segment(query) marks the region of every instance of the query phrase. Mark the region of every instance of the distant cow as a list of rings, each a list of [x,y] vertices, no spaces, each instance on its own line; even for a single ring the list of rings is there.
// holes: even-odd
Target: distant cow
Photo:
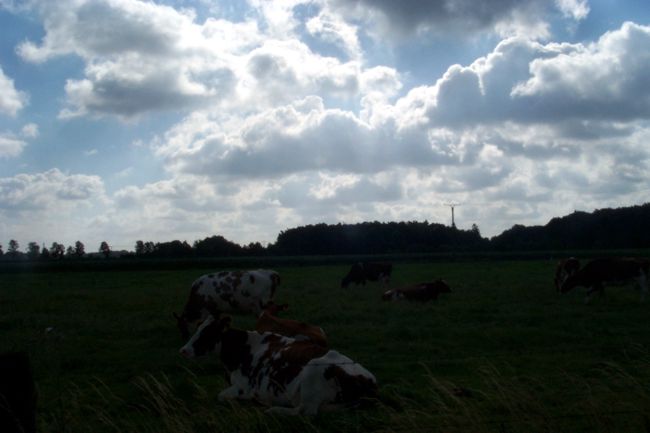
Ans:
[[[270,302],[265,308],[258,318],[255,328],[258,333],[270,332],[294,338],[297,340],[308,340],[323,347],[327,347],[327,338],[325,333],[322,328],[295,320],[277,317],[277,312],[284,311],[288,308],[287,304],[278,305]]]
[[[648,288],[648,275],[650,263],[647,259],[629,258],[601,258],[590,261],[582,268],[572,275],[566,278],[560,289],[561,293],[565,293],[577,286],[587,287],[587,301],[593,292],[598,291],[602,293],[604,284],[624,284],[633,281],[642,289],[642,301]]]
[[[341,280],[341,288],[347,288],[350,283],[361,284],[365,285],[366,281],[382,281],[384,284],[389,282],[392,270],[392,264],[388,263],[364,262],[359,262],[352,265],[350,270],[346,276]]]
[[[556,271],[554,279],[554,283],[557,291],[559,292],[562,285],[568,277],[574,274],[579,270],[580,266],[580,261],[574,257],[570,257],[559,261],[556,267]]]
[[[189,326],[206,318],[209,313],[216,314],[220,312],[250,312],[256,314],[260,314],[264,307],[273,299],[276,289],[280,282],[280,277],[276,271],[259,269],[246,271],[225,271],[201,276],[193,282],[187,302],[181,315],[174,314],[183,339],[189,338]]]
[[[384,293],[382,297],[383,301],[395,301],[403,299],[424,302],[431,300],[437,300],[440,293],[450,293],[451,290],[447,283],[439,279],[433,282],[427,282],[389,290]]]
[[[229,376],[230,386],[219,393],[219,400],[239,399],[244,400],[255,400],[271,408],[266,412],[295,415],[316,415],[321,409],[343,407],[358,404],[367,397],[377,397],[377,383],[375,378],[368,370],[344,355],[307,341],[302,341],[272,333],[261,333],[230,328],[230,317],[216,319],[211,315],[200,326],[196,333],[180,350],[182,356],[192,358],[214,352],[218,354]]]

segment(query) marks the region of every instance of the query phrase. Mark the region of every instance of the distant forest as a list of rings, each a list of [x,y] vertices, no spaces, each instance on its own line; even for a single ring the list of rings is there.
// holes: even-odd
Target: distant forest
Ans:
[[[462,252],[621,249],[650,248],[650,202],[642,205],[612,209],[600,209],[592,213],[576,212],[566,216],[554,218],[543,226],[529,226],[517,225],[490,239],[482,237],[478,225],[466,230],[437,223],[421,222],[367,222],[355,224],[315,224],[288,229],[279,233],[276,242],[265,246],[257,242],[242,246],[217,235],[196,241],[191,245],[185,241],[155,242],[136,240],[133,251],[112,251],[107,241],[102,242],[96,252],[87,253],[84,244],[79,241],[66,249],[62,244],[54,243],[51,248],[41,247],[35,242],[30,242],[25,253],[14,239],[9,242],[7,252],[0,246],[0,258],[7,260],[44,260],[77,259],[91,257],[115,257],[170,258],[328,255],[355,255]]]

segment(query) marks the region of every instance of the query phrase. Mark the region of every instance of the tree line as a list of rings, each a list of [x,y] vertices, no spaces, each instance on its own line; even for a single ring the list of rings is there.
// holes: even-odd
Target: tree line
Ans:
[[[188,258],[195,257],[220,257],[330,255],[349,254],[354,255],[495,251],[521,251],[642,248],[650,248],[650,232],[647,227],[650,216],[650,203],[622,208],[597,210],[592,213],[576,212],[563,217],[553,218],[545,226],[529,226],[517,225],[489,239],[482,237],[479,228],[474,223],[469,231],[437,223],[421,222],[366,222],[355,224],[316,224],[291,228],[280,232],[275,242],[265,246],[258,242],[253,242],[243,246],[217,235],[194,241],[191,245],[186,241],[156,242],[137,240],[132,251],[113,252],[106,241],[101,242],[96,252],[86,253],[84,244],[80,241],[67,247],[56,242],[49,248],[39,246],[37,242],[29,242],[26,252],[22,252],[18,243],[14,240],[9,241],[7,252],[0,246],[0,258],[43,260],[78,259],[86,257]]]

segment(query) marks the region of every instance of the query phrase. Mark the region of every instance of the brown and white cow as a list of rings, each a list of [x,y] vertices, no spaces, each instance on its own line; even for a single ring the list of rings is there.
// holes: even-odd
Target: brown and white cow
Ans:
[[[562,285],[566,280],[570,276],[574,274],[579,270],[580,266],[580,261],[573,257],[568,258],[560,260],[557,264],[556,269],[554,280],[554,285],[559,293]]]
[[[566,278],[560,289],[560,293],[565,293],[577,286],[587,287],[587,296],[586,300],[588,301],[592,293],[598,291],[602,293],[604,289],[604,284],[624,284],[635,281],[642,291],[641,299],[643,300],[648,289],[648,274],[650,265],[650,261],[646,259],[632,258],[599,258],[591,261],[572,275]]]
[[[230,328],[230,317],[218,318],[210,316],[199,327],[196,333],[179,351],[186,359],[217,352],[228,374],[230,386],[219,393],[219,400],[241,399],[257,401],[269,407],[268,413],[316,415],[320,410],[353,406],[368,398],[377,397],[377,382],[374,376],[362,366],[336,351],[325,348],[308,341],[302,341],[272,333],[259,333],[255,331],[246,331]]]
[[[292,319],[282,318],[277,316],[278,312],[287,310],[288,306],[287,304],[280,305],[270,302],[260,314],[256,323],[255,330],[260,333],[270,332],[294,338],[297,340],[308,340],[320,346],[327,347],[327,338],[325,333],[322,328]]]
[[[439,279],[432,282],[426,282],[399,288],[387,290],[381,298],[385,301],[395,301],[403,299],[424,302],[431,300],[437,300],[440,293],[450,293],[451,290],[447,283]]]
[[[361,284],[365,285],[367,281],[380,281],[387,284],[389,282],[392,270],[392,263],[363,262],[359,262],[352,265],[350,271],[343,278],[341,282],[341,288],[347,288],[350,283]]]
[[[259,269],[246,271],[224,271],[201,276],[192,283],[189,296],[183,311],[180,316],[174,314],[183,339],[189,338],[189,326],[204,319],[210,314],[217,314],[221,312],[249,312],[255,314],[260,314],[264,307],[273,299],[276,289],[280,282],[279,274],[272,270]]]

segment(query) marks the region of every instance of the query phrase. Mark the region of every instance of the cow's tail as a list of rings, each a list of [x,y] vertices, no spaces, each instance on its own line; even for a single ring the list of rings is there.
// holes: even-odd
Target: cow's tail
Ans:
[[[341,393],[340,398],[342,403],[347,406],[364,406],[376,403],[379,397],[378,387],[376,382],[372,378],[360,375],[352,375],[348,373],[343,369],[336,365],[331,365],[325,370],[324,374],[325,380],[335,379],[338,383],[341,389]]]

